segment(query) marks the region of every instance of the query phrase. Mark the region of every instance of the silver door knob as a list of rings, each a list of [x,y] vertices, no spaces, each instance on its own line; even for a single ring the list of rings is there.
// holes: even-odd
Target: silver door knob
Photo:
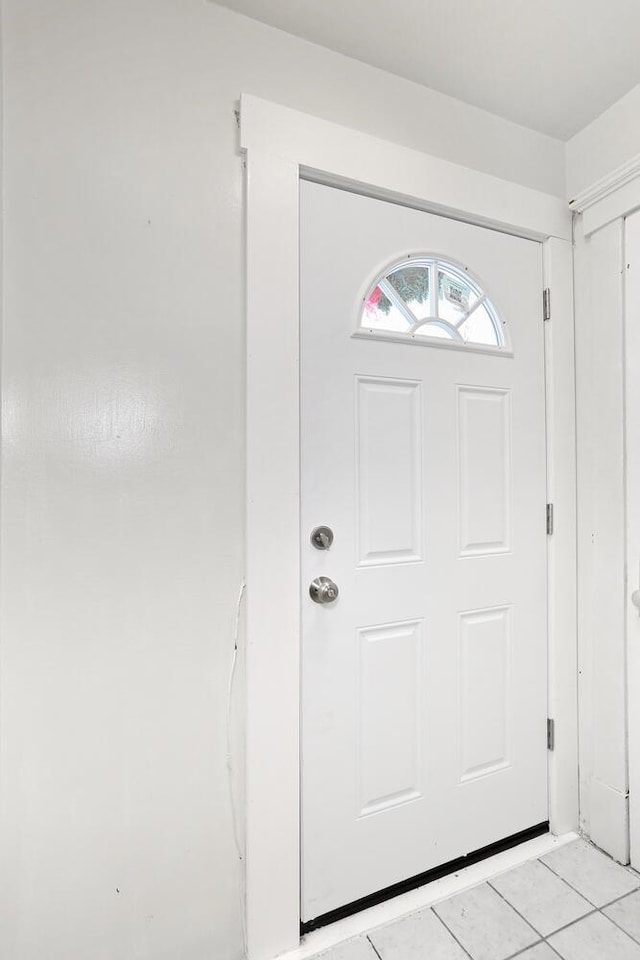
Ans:
[[[339,592],[338,586],[328,577],[321,576],[314,579],[311,583],[309,589],[309,593],[312,600],[317,603],[322,604],[331,603],[337,599]]]
[[[631,596],[631,600],[636,608],[640,609],[640,590],[635,590]]]

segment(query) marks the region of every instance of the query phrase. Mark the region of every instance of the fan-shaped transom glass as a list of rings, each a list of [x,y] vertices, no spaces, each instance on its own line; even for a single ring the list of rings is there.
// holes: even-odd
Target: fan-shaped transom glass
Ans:
[[[374,336],[382,334],[400,339],[436,338],[448,341],[451,346],[471,345],[499,349],[506,347],[504,324],[487,295],[463,267],[436,257],[412,257],[394,266],[375,283],[365,298],[360,320],[360,332]]]

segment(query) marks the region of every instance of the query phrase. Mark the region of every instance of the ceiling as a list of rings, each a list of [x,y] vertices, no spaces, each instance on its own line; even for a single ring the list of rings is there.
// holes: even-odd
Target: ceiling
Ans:
[[[220,0],[222,5],[300,37],[457,98],[505,118],[561,139],[570,138],[640,81],[640,0],[429,0]]]

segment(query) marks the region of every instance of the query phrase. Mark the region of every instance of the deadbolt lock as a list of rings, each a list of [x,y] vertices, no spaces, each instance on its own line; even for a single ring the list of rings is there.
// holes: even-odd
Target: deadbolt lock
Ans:
[[[328,526],[323,525],[317,527],[312,531],[310,539],[313,546],[319,550],[328,550],[332,545],[334,537],[333,532]]]

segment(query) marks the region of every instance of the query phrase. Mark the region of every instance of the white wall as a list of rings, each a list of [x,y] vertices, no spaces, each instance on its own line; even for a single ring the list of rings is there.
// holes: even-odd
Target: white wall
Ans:
[[[234,960],[242,954],[240,868],[234,844],[226,769],[227,694],[238,593],[243,577],[243,425],[244,379],[242,177],[233,107],[245,90],[558,195],[564,194],[564,145],[198,0],[4,0],[5,278],[2,370],[5,442],[2,482],[2,640],[0,668],[1,952],[3,960]]]
[[[640,155],[640,84],[567,142],[567,196],[569,200],[634,157]]]

